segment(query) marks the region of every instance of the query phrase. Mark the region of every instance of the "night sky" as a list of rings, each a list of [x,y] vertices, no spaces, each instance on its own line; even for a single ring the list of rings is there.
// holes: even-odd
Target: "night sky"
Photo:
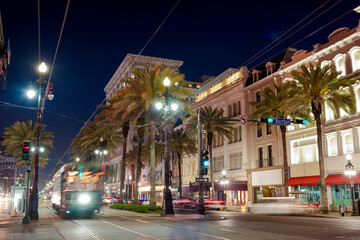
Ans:
[[[231,67],[239,67],[247,60],[321,5],[327,3],[314,14],[286,35],[276,41],[277,43],[301,27],[302,29],[250,64],[249,68],[255,67],[290,46],[300,49],[311,48],[312,44],[325,40],[330,33],[340,27],[350,26],[358,23],[360,15],[355,12],[350,12],[343,17],[309,37],[294,46],[296,42],[359,5],[359,1],[337,0],[268,1],[210,0],[181,0],[172,13],[143,52],[142,55],[174,59],[185,61],[180,71],[185,74],[185,79],[193,81],[198,79],[203,75],[217,75]],[[54,84],[54,101],[46,101],[45,109],[74,119],[68,119],[45,111],[43,121],[55,135],[54,148],[50,155],[50,160],[46,169],[40,169],[40,177],[42,181],[52,172],[58,160],[64,153],[85,122],[105,97],[104,88],[128,52],[138,54],[174,6],[178,0],[156,1],[111,1],[77,0],[70,3],[69,10],[51,80]],[[5,39],[10,38],[11,48],[11,63],[9,67],[6,89],[0,91],[0,101],[26,106],[37,107],[37,100],[27,100],[25,93],[27,86],[38,79],[37,65],[39,60],[38,37],[37,0],[3,0],[0,4]],[[45,61],[49,67],[52,63],[67,3],[66,0],[41,1],[41,61]],[[22,108],[0,106],[0,131],[3,135],[4,128],[18,121],[25,121],[36,118],[35,111]],[[66,155],[62,161],[67,162],[71,155]],[[313,19],[325,11],[323,15],[314,20]],[[304,24],[312,20],[305,28]]]

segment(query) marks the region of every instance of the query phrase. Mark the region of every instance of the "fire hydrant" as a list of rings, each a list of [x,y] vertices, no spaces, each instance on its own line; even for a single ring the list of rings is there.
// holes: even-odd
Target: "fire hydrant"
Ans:
[[[342,202],[339,207],[340,209],[341,216],[345,217],[344,216],[345,210],[345,206]]]

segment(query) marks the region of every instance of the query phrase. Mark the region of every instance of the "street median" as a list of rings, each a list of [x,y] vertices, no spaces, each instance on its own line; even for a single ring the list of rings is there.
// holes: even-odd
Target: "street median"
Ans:
[[[159,212],[163,209],[162,208],[161,206],[143,205],[136,205],[126,204],[117,203],[110,205],[110,208],[114,209],[130,211],[141,213],[150,213]]]

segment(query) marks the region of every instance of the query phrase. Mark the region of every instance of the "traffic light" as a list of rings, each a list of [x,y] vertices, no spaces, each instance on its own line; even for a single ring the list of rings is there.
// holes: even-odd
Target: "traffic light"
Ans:
[[[307,120],[299,119],[295,119],[294,122],[296,124],[301,124],[305,125],[309,122]]]
[[[202,150],[201,155],[201,168],[203,169],[208,168],[210,164],[209,159],[209,155],[208,157],[209,151],[207,150]]]
[[[269,124],[273,123],[273,118],[258,118],[258,120],[256,121],[264,123],[269,123]]]
[[[22,144],[22,160],[26,160],[26,161],[30,159],[30,141],[23,141]]]

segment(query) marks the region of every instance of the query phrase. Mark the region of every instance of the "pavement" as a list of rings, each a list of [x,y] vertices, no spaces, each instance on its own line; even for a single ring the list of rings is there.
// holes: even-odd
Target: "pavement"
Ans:
[[[184,239],[188,240],[193,239],[239,239],[253,240],[274,239],[283,240],[294,239],[298,240],[311,239],[360,239],[360,233],[359,229],[360,217],[354,217],[350,216],[342,217],[335,213],[324,214],[318,213],[295,215],[256,214],[227,211],[208,211],[206,216],[200,215],[191,210],[175,209],[175,215],[162,217],[157,213],[145,214],[112,209],[105,206],[100,214],[96,214],[91,218],[68,219],[56,213],[48,207],[47,202],[42,202],[39,208],[40,220],[32,220],[29,225],[22,225],[22,217],[0,216],[0,239],[10,240],[15,239],[47,240],[58,239],[127,239],[131,240],[142,239]]]

